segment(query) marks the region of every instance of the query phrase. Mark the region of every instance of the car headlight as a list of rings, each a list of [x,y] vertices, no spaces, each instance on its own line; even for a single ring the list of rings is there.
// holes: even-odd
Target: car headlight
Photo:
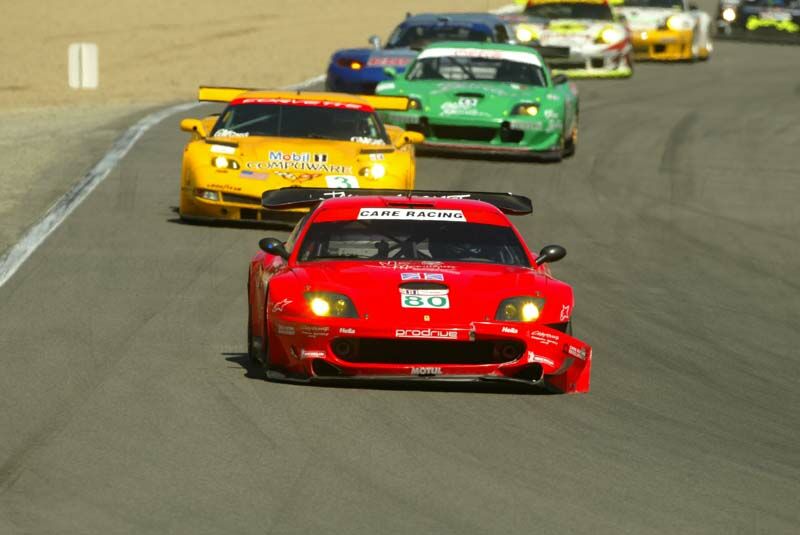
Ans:
[[[736,17],[736,10],[732,8],[728,7],[729,8],[725,8],[722,12],[722,17],[725,21],[730,22],[731,22],[735,21]]]
[[[538,38],[537,34],[535,32],[523,27],[519,27],[516,31],[516,36],[518,41],[522,43],[526,43],[534,40]]]
[[[692,20],[682,15],[674,15],[669,17],[666,21],[666,27],[671,30],[676,31],[681,31],[690,30],[692,27]]]
[[[503,300],[498,308],[495,319],[501,321],[532,322],[537,320],[541,314],[545,302],[545,298],[521,296]]]
[[[536,104],[517,104],[512,110],[512,115],[517,115],[534,116],[538,115],[539,110],[539,106]]]
[[[310,310],[315,316],[322,317],[338,317],[357,318],[358,316],[355,307],[350,299],[346,296],[341,294],[326,292],[311,292],[305,294],[305,298]]]
[[[422,110],[422,104],[420,100],[415,98],[409,98],[408,101],[407,110]]]
[[[374,163],[366,167],[362,168],[359,172],[361,176],[364,176],[369,178],[378,179],[384,178],[387,170],[385,165],[381,163]]]
[[[194,189],[194,196],[200,198],[210,201],[219,201],[219,192],[216,191],[197,188],[198,189]]]
[[[625,35],[620,29],[613,27],[606,27],[599,33],[598,38],[598,42],[602,43],[609,44],[615,43],[624,39]]]
[[[237,161],[227,158],[224,156],[214,156],[211,162],[213,166],[219,169],[231,169],[236,170],[240,168],[240,167]]]

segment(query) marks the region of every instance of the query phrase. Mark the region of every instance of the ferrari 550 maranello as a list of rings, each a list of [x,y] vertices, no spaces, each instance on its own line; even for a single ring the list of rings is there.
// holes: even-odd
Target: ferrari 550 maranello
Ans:
[[[270,211],[262,209],[261,196],[264,191],[290,186],[306,186],[346,188],[394,188],[414,189],[415,161],[414,144],[424,139],[420,134],[384,125],[376,113],[381,108],[406,110],[408,100],[326,93],[259,91],[231,88],[200,87],[199,100],[228,103],[222,114],[199,119],[183,119],[180,127],[193,135],[184,149],[181,181],[179,214],[183,220],[284,221],[297,221],[298,215],[289,211]]]
[[[297,224],[286,243],[269,237],[260,240],[261,251],[251,260],[248,282],[248,347],[251,358],[266,369],[270,379],[301,381],[384,380],[507,381],[544,387],[557,392],[587,392],[590,386],[591,346],[572,336],[573,288],[551,276],[548,265],[567,254],[561,246],[551,245],[534,254],[527,247],[506,214],[530,214],[531,200],[512,194],[461,192],[342,190],[288,188],[264,193],[264,207],[275,209],[317,206]]]

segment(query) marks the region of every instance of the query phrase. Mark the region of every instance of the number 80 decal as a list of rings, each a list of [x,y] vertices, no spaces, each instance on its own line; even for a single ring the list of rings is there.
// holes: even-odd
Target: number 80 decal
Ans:
[[[448,295],[413,295],[403,294],[401,297],[401,306],[404,308],[416,308],[439,309],[449,309],[449,299]]]

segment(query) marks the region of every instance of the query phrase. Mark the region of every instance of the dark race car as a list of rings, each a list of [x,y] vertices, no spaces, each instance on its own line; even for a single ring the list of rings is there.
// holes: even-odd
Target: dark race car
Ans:
[[[716,21],[718,37],[738,39],[745,39],[800,44],[800,0],[720,0]]]
[[[512,194],[492,193],[347,189],[286,188],[264,193],[263,206],[274,209],[317,205],[296,227],[286,242],[266,237],[259,242],[261,250],[250,262],[248,285],[248,351],[255,364],[266,367],[268,378],[301,382],[346,380],[510,382],[570,393],[589,391],[592,354],[591,346],[572,336],[573,288],[551,276],[548,264],[562,258],[567,252],[558,245],[545,246],[537,255],[528,248],[506,214],[524,215],[532,211],[530,199]]]
[[[380,37],[374,36],[370,37],[371,48],[341,49],[332,55],[327,71],[326,90],[331,91],[354,93],[373,93],[377,84],[388,79],[383,68],[390,67],[401,73],[425,46],[434,42],[447,41],[496,42],[508,42],[511,36],[510,29],[500,17],[486,13],[410,14],[391,34],[385,46],[381,46]]]

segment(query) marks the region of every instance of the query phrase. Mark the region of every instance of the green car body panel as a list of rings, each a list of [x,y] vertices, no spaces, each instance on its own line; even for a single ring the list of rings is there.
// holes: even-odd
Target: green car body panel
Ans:
[[[422,133],[427,137],[423,146],[432,149],[506,154],[510,153],[536,155],[549,159],[558,159],[572,152],[577,131],[579,101],[576,87],[565,79],[560,83],[555,84],[539,53],[529,47],[490,43],[470,43],[446,42],[433,45],[425,49],[415,61],[417,63],[426,57],[426,52],[437,53],[434,49],[460,49],[458,55],[472,53],[475,49],[480,54],[517,57],[521,54],[534,55],[543,72],[544,85],[540,86],[491,80],[409,80],[408,75],[414,71],[414,64],[393,80],[379,84],[375,93],[387,96],[404,96],[417,101],[419,107],[381,113],[385,122]],[[520,105],[536,105],[538,109],[536,115],[512,113]],[[527,62],[533,60],[525,56]]]

